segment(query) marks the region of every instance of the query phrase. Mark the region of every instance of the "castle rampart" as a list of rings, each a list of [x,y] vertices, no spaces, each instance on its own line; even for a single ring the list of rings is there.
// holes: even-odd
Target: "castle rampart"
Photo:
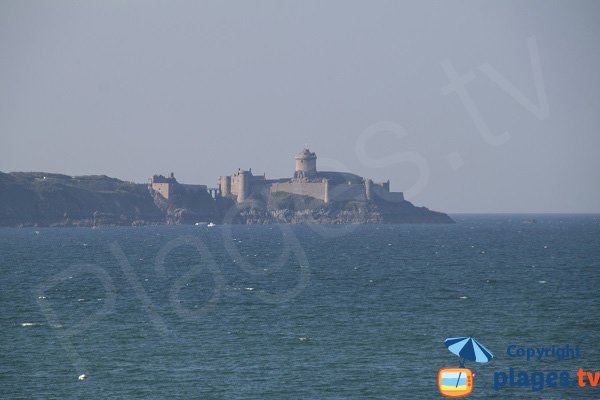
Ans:
[[[365,190],[365,186],[362,184],[341,184],[339,185],[333,185],[329,190],[329,195],[330,201],[361,201],[363,202],[367,200]]]
[[[327,194],[328,188],[327,182],[322,181],[320,182],[297,182],[275,183],[271,183],[270,193],[279,192],[285,192],[293,194],[308,196],[321,200],[327,203],[329,199]]]

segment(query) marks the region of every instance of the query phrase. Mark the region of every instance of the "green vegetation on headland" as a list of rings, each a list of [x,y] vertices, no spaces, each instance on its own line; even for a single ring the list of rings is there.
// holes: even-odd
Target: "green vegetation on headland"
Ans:
[[[252,198],[241,204],[236,204],[232,199],[224,197],[213,198],[202,186],[179,184],[174,185],[168,200],[149,188],[147,184],[136,184],[101,175],[71,177],[65,175],[37,172],[0,173],[0,226],[95,226],[118,225],[173,224],[190,224],[201,222],[260,224],[271,223],[449,223],[453,222],[446,214],[432,211],[422,207],[415,207],[409,201],[395,202],[376,201],[364,202],[331,202],[327,204],[320,200],[305,196],[279,192],[267,195],[268,198]]]

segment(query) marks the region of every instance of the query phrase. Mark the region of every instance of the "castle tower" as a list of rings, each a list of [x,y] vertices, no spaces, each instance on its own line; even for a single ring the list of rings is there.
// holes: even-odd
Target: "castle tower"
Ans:
[[[219,186],[219,190],[222,196],[227,196],[231,195],[231,176],[220,176],[218,182]]]
[[[315,153],[310,151],[309,149],[305,148],[299,153],[295,157],[295,177],[308,177],[316,175],[317,171],[316,166],[316,160],[317,158]]]
[[[239,170],[239,184],[237,198],[238,203],[245,201],[249,193],[250,178],[251,172],[243,170]]]
[[[162,197],[168,200],[172,192],[173,185],[178,183],[177,182],[172,171],[168,178],[162,175],[153,175],[150,179],[150,188],[154,191],[158,192]]]

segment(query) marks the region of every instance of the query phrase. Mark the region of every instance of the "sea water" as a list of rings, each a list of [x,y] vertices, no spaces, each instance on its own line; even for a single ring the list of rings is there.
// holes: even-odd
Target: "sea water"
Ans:
[[[228,226],[170,226],[0,229],[0,398],[63,398],[342,399],[441,399],[437,386],[438,369],[458,366],[460,359],[445,348],[443,341],[446,337],[473,336],[495,355],[488,364],[465,362],[475,374],[472,399],[543,398],[547,399],[600,398],[600,387],[545,388],[537,392],[528,387],[494,388],[494,374],[512,369],[520,371],[569,371],[574,379],[578,368],[600,371],[600,215],[457,215],[453,225]],[[580,345],[581,358],[532,360],[507,355],[508,346],[533,347]]]

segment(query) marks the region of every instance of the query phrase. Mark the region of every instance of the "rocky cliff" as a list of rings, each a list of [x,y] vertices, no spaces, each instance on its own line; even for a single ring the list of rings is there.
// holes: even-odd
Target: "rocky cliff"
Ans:
[[[416,207],[408,201],[392,202],[381,200],[366,202],[353,201],[325,203],[319,200],[306,196],[278,192],[270,195],[265,205],[260,199],[255,199],[239,209],[239,217],[245,224],[289,223],[294,224],[310,223],[325,224],[371,224],[400,223],[451,223],[455,222],[446,214],[430,210],[424,207]]]

